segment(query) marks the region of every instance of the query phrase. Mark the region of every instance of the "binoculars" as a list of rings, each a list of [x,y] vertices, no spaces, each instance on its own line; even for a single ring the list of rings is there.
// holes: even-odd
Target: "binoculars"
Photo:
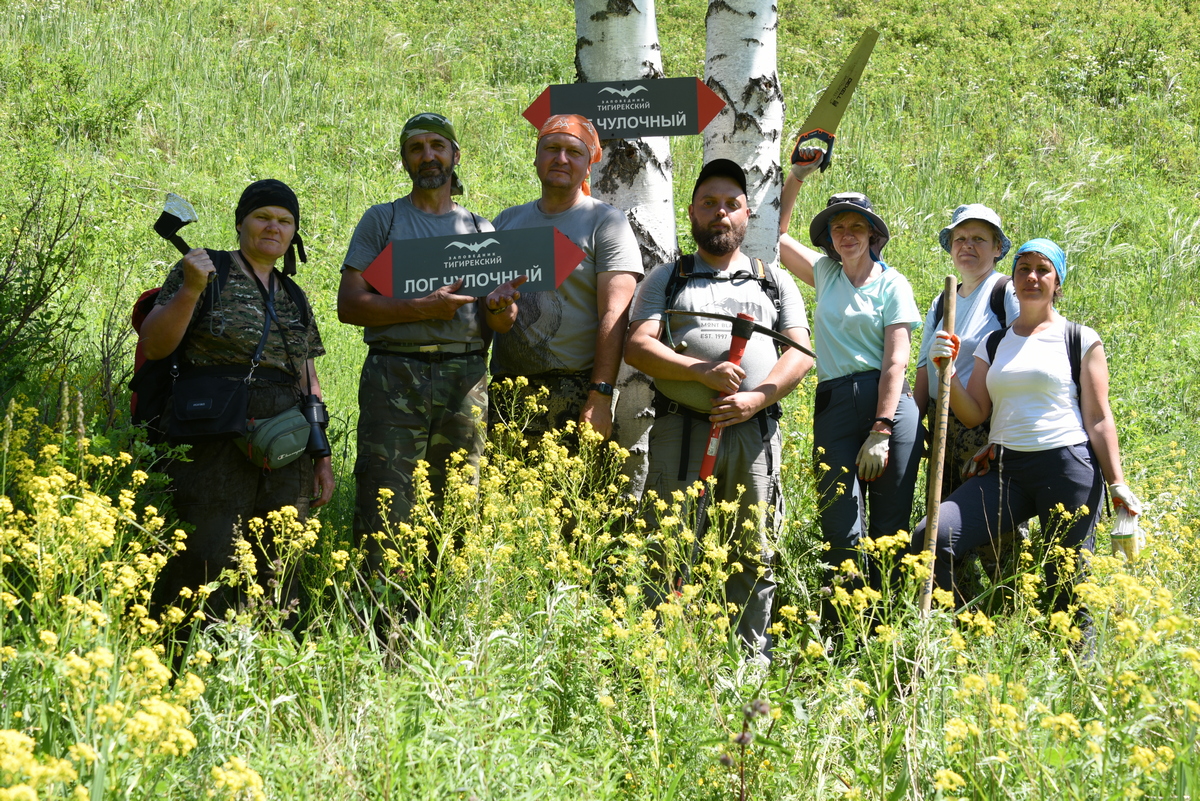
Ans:
[[[301,405],[302,412],[310,427],[310,433],[306,451],[312,458],[323,458],[331,455],[331,449],[325,431],[329,418],[325,404],[317,395],[309,394]]]

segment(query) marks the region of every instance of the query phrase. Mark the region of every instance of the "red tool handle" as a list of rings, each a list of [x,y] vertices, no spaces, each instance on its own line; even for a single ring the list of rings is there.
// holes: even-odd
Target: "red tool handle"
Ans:
[[[729,354],[727,361],[739,366],[745,352],[749,339],[753,332],[753,325],[755,318],[751,315],[740,313],[736,317],[745,324],[741,325],[735,323],[733,327]],[[701,463],[699,477],[702,482],[713,475],[722,429],[713,423],[710,428],[709,437],[704,456]]]

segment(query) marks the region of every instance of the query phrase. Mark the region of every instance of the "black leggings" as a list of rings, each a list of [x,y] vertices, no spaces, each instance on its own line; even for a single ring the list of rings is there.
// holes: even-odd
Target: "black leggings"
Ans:
[[[975,548],[1008,531],[1035,514],[1040,518],[1043,541],[1047,547],[1057,544],[1067,548],[1094,550],[1094,533],[1103,499],[1103,479],[1090,444],[1082,444],[1034,452],[1021,452],[997,446],[998,455],[985,475],[971,478],[941,503],[936,547],[935,582],[943,589],[953,589],[958,594],[954,572],[959,560]],[[1074,577],[1059,578],[1059,561],[1051,557],[1045,562],[1046,588],[1052,594],[1054,610],[1065,610],[1073,596],[1061,582],[1070,583]],[[919,551],[924,545],[926,522],[923,518],[913,538],[913,551]],[[1061,515],[1055,511],[1060,503],[1068,515]]]

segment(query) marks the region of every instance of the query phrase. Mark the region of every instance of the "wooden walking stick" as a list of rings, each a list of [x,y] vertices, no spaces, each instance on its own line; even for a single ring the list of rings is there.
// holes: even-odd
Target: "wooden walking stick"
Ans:
[[[951,363],[938,367],[939,381],[939,391],[934,416],[928,474],[927,505],[927,523],[925,535],[924,551],[929,554],[928,567],[930,572],[922,587],[920,598],[921,617],[926,617],[930,612],[934,577],[933,573],[936,557],[936,547],[940,510],[940,500],[945,455],[951,380]],[[954,333],[957,290],[957,280],[952,276],[946,276],[943,297],[943,314],[942,329]]]

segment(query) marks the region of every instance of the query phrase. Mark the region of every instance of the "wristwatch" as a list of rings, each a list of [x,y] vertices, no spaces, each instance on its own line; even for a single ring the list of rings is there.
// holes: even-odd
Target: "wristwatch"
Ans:
[[[610,384],[602,382],[594,383],[589,385],[589,391],[595,391],[602,395],[611,397],[614,393],[614,387]]]

